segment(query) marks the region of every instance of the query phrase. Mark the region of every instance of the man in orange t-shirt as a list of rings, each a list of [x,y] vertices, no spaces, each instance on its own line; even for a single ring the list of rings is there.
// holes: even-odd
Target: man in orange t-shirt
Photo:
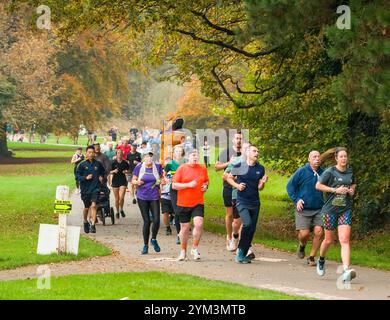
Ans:
[[[188,162],[180,166],[176,172],[173,179],[172,188],[178,191],[178,198],[177,202],[179,218],[181,227],[180,235],[181,241],[181,251],[178,260],[180,261],[185,260],[189,235],[191,216],[193,219],[194,224],[193,237],[193,241],[191,253],[195,261],[200,259],[198,247],[203,228],[204,210],[204,192],[207,192],[209,181],[207,170],[204,166],[199,164],[199,152],[195,149],[188,151]]]

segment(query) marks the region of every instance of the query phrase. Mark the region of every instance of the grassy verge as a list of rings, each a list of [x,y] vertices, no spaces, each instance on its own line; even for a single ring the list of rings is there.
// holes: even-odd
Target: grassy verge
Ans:
[[[34,143],[18,142],[12,142],[8,141],[7,146],[9,149],[16,150],[30,150],[32,151],[41,149],[44,150],[63,150],[68,151],[73,150],[74,152],[75,147],[73,146],[63,146],[47,144]]]
[[[78,260],[92,256],[100,256],[110,254],[111,250],[91,240],[81,237],[78,256],[70,255],[54,255],[42,256],[36,254],[38,238],[39,224],[44,223],[58,224],[58,217],[53,212],[53,204],[57,185],[67,185],[72,189],[74,185],[73,168],[70,163],[37,163],[17,164],[6,164],[0,166],[0,218],[1,222],[0,227],[0,269],[8,269],[30,264],[47,263],[72,260]],[[50,157],[72,157],[73,151],[31,151],[16,151],[16,155],[28,158],[40,158],[50,156],[46,153],[51,152]]]
[[[198,277],[181,274],[173,274],[162,272],[135,272],[131,273],[115,273],[54,277],[50,279],[50,290],[37,289],[37,279],[26,280],[4,281],[0,282],[0,299],[37,299],[41,300],[48,299],[95,299],[99,300],[106,299],[120,299],[126,297],[131,300],[172,300],[176,299],[187,300],[202,300],[206,299],[223,300],[301,300],[305,298],[292,296],[274,291],[252,288],[220,281],[213,281]],[[185,290],[182,289],[185,283]]]

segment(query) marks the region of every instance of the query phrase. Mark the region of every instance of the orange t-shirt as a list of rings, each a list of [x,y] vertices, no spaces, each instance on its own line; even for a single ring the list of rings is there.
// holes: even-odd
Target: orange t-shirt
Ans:
[[[178,196],[177,205],[183,207],[193,207],[199,204],[204,204],[204,192],[200,191],[203,184],[209,181],[207,170],[204,166],[199,164],[192,165],[186,164],[182,164],[178,169],[175,174],[173,178],[173,182],[180,183],[187,183],[197,179],[197,186],[194,188],[189,188],[181,190],[178,190]]]

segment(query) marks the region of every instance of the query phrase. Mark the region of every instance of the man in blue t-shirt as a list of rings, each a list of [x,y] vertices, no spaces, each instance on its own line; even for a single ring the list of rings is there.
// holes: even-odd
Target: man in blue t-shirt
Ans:
[[[251,261],[246,255],[253,239],[259,215],[260,205],[259,190],[263,190],[265,185],[268,180],[264,167],[257,162],[259,153],[257,147],[251,145],[246,151],[246,160],[235,165],[232,169],[227,179],[228,183],[237,189],[237,200],[236,204],[242,223],[241,237],[238,246],[235,262],[240,263],[250,263]]]
[[[296,208],[295,215],[296,229],[298,232],[298,236],[299,244],[297,252],[298,258],[303,259],[305,256],[305,247],[310,236],[310,229],[314,227],[314,235],[312,249],[306,263],[311,266],[316,266],[315,257],[321,244],[321,239],[323,232],[323,224],[321,216],[321,210],[324,203],[322,192],[316,189],[315,186],[319,178],[323,172],[323,170],[320,166],[320,153],[314,150],[309,153],[308,162],[305,166],[299,168],[294,174],[289,181],[286,188],[290,199],[294,201]]]

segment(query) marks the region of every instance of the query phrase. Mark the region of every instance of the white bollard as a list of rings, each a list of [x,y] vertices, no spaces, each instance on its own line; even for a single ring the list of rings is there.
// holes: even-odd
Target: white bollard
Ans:
[[[59,230],[58,249],[58,253],[65,253],[66,251],[66,236],[67,232],[66,228],[67,222],[67,216],[64,214],[59,214]],[[64,185],[65,186],[57,186],[56,193],[56,200],[60,200],[65,201],[69,200],[69,187]]]

